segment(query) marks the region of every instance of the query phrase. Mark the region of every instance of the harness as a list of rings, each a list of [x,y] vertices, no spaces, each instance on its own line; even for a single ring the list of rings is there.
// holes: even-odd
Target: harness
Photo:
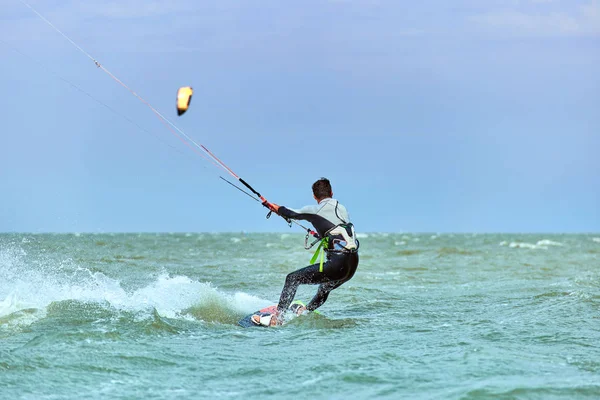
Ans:
[[[356,253],[359,248],[359,242],[356,238],[353,224],[344,222],[331,228],[324,234],[322,238],[318,238],[309,245],[308,244],[309,234],[307,233],[305,240],[305,249],[311,249],[315,244],[319,243],[319,244],[310,261],[311,266],[320,256],[319,268],[319,272],[323,272],[324,254],[325,252],[332,253],[345,254]]]

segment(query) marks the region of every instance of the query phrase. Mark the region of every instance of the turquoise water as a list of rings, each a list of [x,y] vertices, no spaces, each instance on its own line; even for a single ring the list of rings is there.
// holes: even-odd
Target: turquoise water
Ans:
[[[361,238],[361,261],[355,278],[332,293],[320,313],[296,317],[280,328],[238,328],[236,321],[250,312],[276,302],[286,274],[305,265],[311,254],[303,250],[303,235],[294,234],[6,234],[0,235],[0,399],[156,399],[241,398],[348,399],[554,399],[600,398],[600,234],[583,235],[515,234],[493,235],[368,234]],[[299,290],[297,298],[308,302],[317,288],[307,285]]]

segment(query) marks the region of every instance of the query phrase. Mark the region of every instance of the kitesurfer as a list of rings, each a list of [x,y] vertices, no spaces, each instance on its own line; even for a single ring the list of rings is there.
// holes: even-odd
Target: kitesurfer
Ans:
[[[313,311],[325,303],[331,291],[337,288],[352,278],[357,268],[359,260],[358,253],[359,244],[357,240],[353,225],[350,221],[346,208],[334,198],[332,188],[329,179],[321,178],[312,185],[313,196],[318,205],[308,205],[297,211],[268,202],[263,203],[267,208],[285,218],[296,220],[306,220],[312,224],[321,239],[320,247],[326,252],[326,260],[297,270],[287,275],[285,282],[275,314],[256,314],[252,316],[252,321],[256,324],[268,326],[277,324],[294,299],[298,286],[302,284],[319,284],[317,292],[311,301],[305,307],[293,304],[292,310],[300,315],[304,310]]]

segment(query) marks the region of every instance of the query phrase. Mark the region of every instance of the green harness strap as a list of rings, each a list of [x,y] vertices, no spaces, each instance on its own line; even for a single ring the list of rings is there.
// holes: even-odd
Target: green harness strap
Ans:
[[[320,254],[320,263],[319,272],[323,272],[324,255],[324,251],[325,249],[328,245],[328,237],[325,237],[320,241],[318,246],[310,261],[310,265],[314,264],[319,256]]]

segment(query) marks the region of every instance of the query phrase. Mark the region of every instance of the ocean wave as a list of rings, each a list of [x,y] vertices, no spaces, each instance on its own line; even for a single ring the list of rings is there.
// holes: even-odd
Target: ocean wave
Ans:
[[[503,241],[498,245],[502,246],[506,246],[510,248],[534,249],[538,249],[547,250],[549,246],[562,246],[563,244],[557,242],[553,242],[548,240],[541,240],[534,244],[532,243],[513,241],[514,242]]]
[[[423,252],[421,250],[413,249],[408,249],[406,250],[401,250],[397,251],[398,256],[399,255],[408,256],[419,254]]]
[[[12,292],[0,304],[0,320],[3,330],[10,330],[30,325],[47,316],[48,312],[56,313],[73,314],[73,303],[81,308],[88,304],[96,306],[113,314],[127,314],[136,315],[136,322],[155,319],[155,324],[162,324],[160,318],[192,320],[235,324],[242,316],[269,305],[269,301],[240,292],[231,294],[220,291],[209,283],[195,281],[187,277],[163,275],[147,286],[132,292],[127,292],[115,282],[109,284],[97,282],[96,288],[84,288],[80,286],[66,287],[49,287],[43,290],[42,297],[31,291]]]
[[[462,249],[451,247],[444,247],[437,250],[438,256],[453,255],[471,255],[474,253],[469,251]]]
[[[531,243],[515,241],[510,242],[506,241],[503,241],[498,245],[503,246],[507,246],[511,248],[537,249],[547,250],[551,246],[560,247],[565,245],[562,243],[546,239],[544,239],[536,242],[535,244]]]
[[[564,246],[564,244],[546,239],[542,240],[541,240],[536,243],[537,246]]]
[[[511,242],[509,245],[510,248],[517,248],[536,249],[542,249],[546,250],[549,248],[545,246],[540,246],[540,245],[523,242]]]
[[[591,239],[593,240],[591,241],[597,242],[595,243],[600,243],[600,238],[595,237]]]
[[[269,305],[269,301],[241,293],[228,293],[218,290],[209,282],[201,282],[185,276],[163,273],[157,276],[145,286],[134,290],[125,289],[119,280],[67,261],[62,264],[38,259],[33,262],[26,258],[26,253],[18,247],[0,249],[0,327],[4,330],[27,326],[45,317],[49,309],[56,309],[57,305],[73,301],[79,304],[96,304],[105,309],[109,309],[115,312],[131,312],[144,318],[154,318],[152,313],[158,313],[161,317],[200,320],[207,322],[235,322],[242,316]]]
[[[337,329],[354,328],[357,326],[366,322],[363,320],[359,321],[351,318],[335,319],[330,319],[319,313],[308,313],[308,314],[293,318],[286,324],[288,325],[311,329],[327,329],[325,330]]]
[[[29,325],[44,316],[45,312],[36,308],[28,308],[26,304],[22,304],[18,298],[12,294],[9,294],[4,300],[0,302],[0,327],[2,331],[12,330]]]

